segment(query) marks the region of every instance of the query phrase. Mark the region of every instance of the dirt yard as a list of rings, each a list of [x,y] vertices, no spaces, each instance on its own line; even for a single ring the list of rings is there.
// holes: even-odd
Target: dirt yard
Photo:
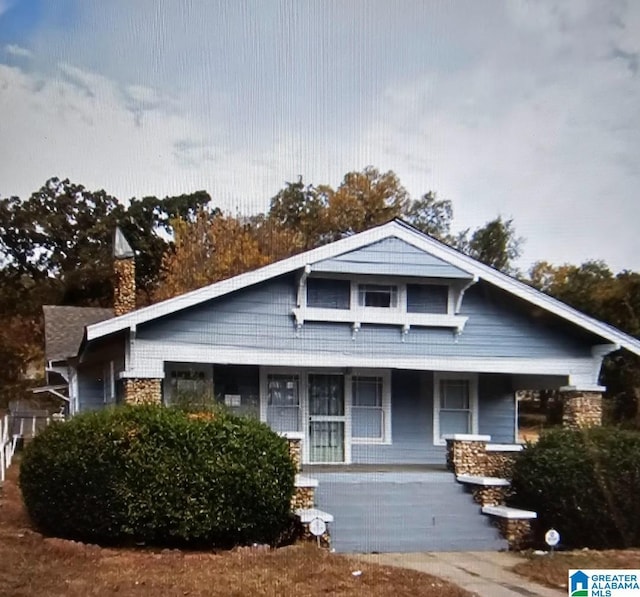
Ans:
[[[307,545],[271,550],[244,548],[222,553],[110,549],[52,538],[46,538],[32,529],[22,503],[17,483],[17,464],[10,469],[0,497],[0,596],[33,597],[43,595],[50,597],[159,596],[167,597],[272,595],[319,596],[333,595],[348,596],[382,596],[469,597],[469,593],[435,577],[412,571],[357,562]]]
[[[558,552],[551,556],[528,555],[526,560],[514,567],[515,572],[534,581],[547,586],[566,590],[567,586],[569,569],[640,569],[640,550],[609,550],[605,551],[585,550],[566,552]]]

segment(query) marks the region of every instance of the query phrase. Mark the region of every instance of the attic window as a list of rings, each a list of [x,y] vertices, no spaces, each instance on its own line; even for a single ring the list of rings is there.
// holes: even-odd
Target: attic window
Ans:
[[[358,304],[362,307],[369,307],[395,309],[398,305],[398,287],[393,285],[384,285],[362,284],[358,286]]]

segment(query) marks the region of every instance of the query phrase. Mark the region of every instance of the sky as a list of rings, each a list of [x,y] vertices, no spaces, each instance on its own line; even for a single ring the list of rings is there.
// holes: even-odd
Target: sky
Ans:
[[[154,0],[0,0],[0,195],[26,198],[52,176],[67,178],[92,190],[102,188],[123,200],[148,195],[163,196],[206,189],[219,207],[233,214],[251,214],[268,209],[269,199],[290,180],[338,186],[345,173],[371,165],[395,172],[415,199],[431,190],[454,204],[454,229],[475,228],[498,216],[513,218],[516,232],[526,240],[518,265],[525,271],[537,260],[578,264],[590,259],[604,259],[614,271],[640,268],[640,161],[640,2],[615,0],[507,1],[478,0],[255,0],[168,1]]]

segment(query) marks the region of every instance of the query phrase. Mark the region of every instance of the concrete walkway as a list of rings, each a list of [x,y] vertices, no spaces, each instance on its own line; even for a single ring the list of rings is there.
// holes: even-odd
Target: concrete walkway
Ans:
[[[352,557],[373,563],[412,569],[445,579],[469,591],[478,597],[566,597],[567,592],[541,586],[511,572],[510,568],[522,560],[516,554],[504,552],[427,552],[425,553],[408,553],[354,554]]]

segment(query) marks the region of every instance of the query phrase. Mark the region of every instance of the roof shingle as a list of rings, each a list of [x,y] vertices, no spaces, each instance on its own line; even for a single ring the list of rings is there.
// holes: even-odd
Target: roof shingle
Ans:
[[[47,361],[65,360],[70,357],[76,356],[83,338],[85,326],[100,322],[113,317],[113,310],[106,308],[60,306],[44,305],[45,357]]]

